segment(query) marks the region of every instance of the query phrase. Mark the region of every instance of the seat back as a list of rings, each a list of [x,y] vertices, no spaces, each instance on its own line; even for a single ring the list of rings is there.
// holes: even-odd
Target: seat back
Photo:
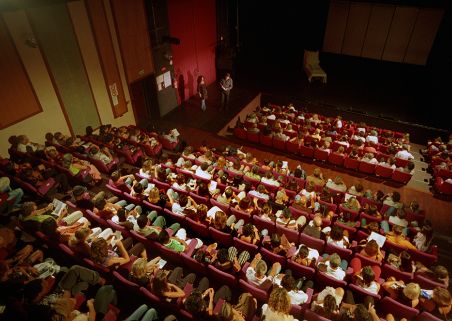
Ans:
[[[274,137],[273,142],[273,147],[276,149],[284,151],[286,150],[286,141],[278,139],[275,139]]]
[[[286,259],[284,256],[276,254],[271,251],[267,249],[262,247],[260,250],[260,252],[262,256],[266,262],[272,262],[270,263],[278,262],[280,263],[282,268],[285,268],[286,264]]]
[[[291,142],[287,142],[286,145],[286,150],[290,153],[297,154],[299,150],[299,147],[297,143]]]
[[[330,153],[328,157],[328,162],[335,165],[340,166],[342,166],[344,162],[345,156],[337,154],[333,152],[334,153]]]
[[[431,314],[425,311],[424,311],[418,315],[415,320],[418,321],[443,321],[443,319],[438,318]]]
[[[235,275],[230,274],[226,272],[220,270],[211,264],[207,266],[209,278],[212,280],[216,280],[214,281],[219,283],[216,284],[221,284],[231,286],[236,286],[238,281]]]
[[[332,243],[328,243],[328,241],[325,246],[325,252],[329,254],[336,253],[343,259],[348,260],[351,256],[353,254],[352,250],[346,248],[342,248],[337,246]]]
[[[309,158],[313,158],[314,156],[314,148],[301,145],[299,149],[299,153],[303,156]]]
[[[211,198],[210,201],[210,202],[212,206],[216,206],[220,208],[224,213],[228,215],[229,213],[229,205],[227,204],[222,203],[215,200],[216,199]]]
[[[287,262],[287,268],[293,271],[295,275],[300,276],[305,276],[307,280],[313,278],[315,273],[315,269],[311,267],[305,266],[297,263],[290,259],[288,259]]]
[[[308,321],[331,321],[330,319],[323,317],[317,314],[309,309],[307,309],[304,314],[304,319]]]
[[[394,276],[397,280],[401,280],[403,281],[407,284],[411,282],[412,278],[412,274],[407,272],[403,272],[389,264],[385,263],[382,267],[382,276],[385,278],[389,278],[387,277]]]
[[[255,226],[260,230],[267,229],[270,235],[276,231],[275,222],[264,219],[257,215],[253,215],[252,217],[252,221]]]
[[[235,215],[236,218],[238,222],[238,220],[243,219],[245,223],[245,224],[251,222],[251,216],[250,214],[239,210],[232,207],[230,208],[231,214],[231,215]]]
[[[376,165],[375,170],[375,175],[385,178],[391,178],[391,177],[393,173],[393,169],[390,167],[380,165]]]
[[[414,282],[418,283],[422,289],[433,289],[437,287],[441,287],[446,288],[446,286],[444,283],[436,282],[424,276],[419,274],[415,274],[414,277]]]
[[[402,184],[407,184],[410,180],[412,176],[410,173],[406,173],[396,169],[393,173],[391,177],[391,179],[397,182],[404,183]]]
[[[368,162],[362,161],[360,161],[358,170],[361,172],[368,174],[374,174],[375,172],[376,165]]]
[[[254,143],[259,143],[259,134],[257,133],[248,131],[246,135],[247,135],[247,140]]]
[[[244,128],[236,127],[235,127],[233,131],[234,132],[234,136],[238,138],[246,140],[247,138],[247,132]]]
[[[413,319],[415,317],[419,314],[419,310],[416,309],[405,305],[393,299],[388,296],[386,296],[380,300],[380,308],[385,314],[389,314],[390,313],[399,317],[400,318],[406,318],[409,320]]]
[[[198,275],[201,275],[206,276],[208,272],[206,264],[203,264],[197,261],[188,254],[186,253],[182,253],[181,256],[183,262],[186,267],[191,271],[192,271]]]
[[[226,233],[218,230],[212,227],[209,227],[209,231],[210,235],[215,241],[224,246],[227,247],[231,246],[233,243],[232,237],[230,233]]]
[[[208,228],[206,225],[195,221],[187,217],[186,216],[185,221],[186,225],[193,231],[196,236],[202,238],[202,239],[207,238],[210,236]]]
[[[262,303],[266,303],[267,302],[269,297],[268,292],[249,283],[245,280],[241,279],[239,281],[239,285],[240,289],[244,292],[248,292],[253,295],[253,297],[257,299],[258,301]]]
[[[329,156],[330,153],[328,151],[322,150],[318,148],[317,148],[315,149],[314,150],[314,158],[321,161],[325,161],[328,160]]]
[[[359,212],[358,211],[354,211],[345,207],[341,204],[339,206],[339,211],[345,213],[350,213],[351,216],[351,220],[354,221],[358,218],[359,214]]]
[[[344,160],[343,166],[348,169],[353,170],[358,170],[359,165],[359,161],[358,160],[347,157],[345,157]]]
[[[310,236],[303,233],[300,233],[299,243],[303,244],[311,248],[317,249],[320,252],[318,253],[323,253],[324,248],[325,246],[325,242],[324,240],[315,238]]]
[[[419,261],[425,265],[428,266],[434,265],[438,260],[438,256],[434,254],[430,253],[423,252],[416,249],[408,249],[409,254],[410,253],[412,260],[417,261]]]
[[[273,146],[273,137],[267,136],[261,134],[259,137],[260,143],[263,145],[271,147]]]
[[[349,284],[348,286],[351,291],[359,297],[364,298],[367,296],[373,297],[376,300],[374,301],[379,301],[381,298],[382,297],[378,294],[377,294],[367,291],[361,287],[354,284]]]
[[[348,284],[347,283],[346,281],[335,279],[337,278],[332,277],[325,273],[320,271],[318,271],[315,277],[316,281],[316,284],[319,284],[324,287],[326,286],[330,286],[335,288],[340,287],[344,287]]]
[[[240,251],[244,251],[245,250],[249,252],[252,257],[258,252],[258,246],[241,240],[238,238],[234,237],[233,239],[233,243],[236,248]]]

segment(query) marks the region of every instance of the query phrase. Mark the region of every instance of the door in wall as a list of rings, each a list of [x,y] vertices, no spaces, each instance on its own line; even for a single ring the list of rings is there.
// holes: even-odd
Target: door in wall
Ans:
[[[130,85],[130,90],[133,109],[136,123],[138,127],[142,128],[146,128],[150,129],[151,122],[161,117],[160,116],[158,105],[156,97],[157,97],[156,87],[155,80],[155,76],[152,74],[131,84]]]

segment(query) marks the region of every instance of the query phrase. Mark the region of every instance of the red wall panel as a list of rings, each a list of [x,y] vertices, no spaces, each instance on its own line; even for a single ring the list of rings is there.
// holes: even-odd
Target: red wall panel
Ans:
[[[203,75],[208,85],[216,80],[215,61],[216,27],[216,15],[215,0],[168,0],[168,12],[171,36],[175,37],[180,39],[180,45],[172,45],[174,71],[178,80],[180,75],[183,75],[185,86],[185,98],[187,99],[196,93],[196,80],[199,75]]]

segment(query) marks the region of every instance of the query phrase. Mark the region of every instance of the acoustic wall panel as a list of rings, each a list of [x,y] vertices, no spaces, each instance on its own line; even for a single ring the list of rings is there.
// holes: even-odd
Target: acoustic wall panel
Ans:
[[[372,6],[368,3],[359,3],[351,2],[350,7],[342,48],[342,53],[344,54],[356,56],[361,56],[364,41],[368,25]]]
[[[372,6],[369,22],[362,52],[362,56],[364,57],[376,59],[381,59],[390,26],[395,9],[396,7],[389,5],[376,4]]]
[[[36,114],[41,112],[42,110],[33,88],[23,65],[17,52],[14,44],[9,35],[5,23],[0,15],[0,73],[1,77],[0,84],[0,97],[1,102],[0,113],[0,129],[3,129]]]
[[[96,106],[75,35],[70,17],[65,3],[56,5],[37,7],[27,10],[27,13],[49,69],[49,73],[53,76],[54,83],[64,105],[65,110],[70,122],[74,134],[80,134],[84,133],[87,126],[91,126],[94,128],[100,125],[100,121]]]
[[[426,64],[430,50],[432,46],[443,15],[443,10],[426,8],[424,8],[419,11],[411,38],[405,56],[404,62],[408,63],[424,65]]]
[[[415,24],[418,11],[418,7],[396,7],[392,21],[391,27],[388,33],[387,39],[382,58],[384,60],[396,62],[403,62],[407,46],[408,46],[411,34]]]
[[[332,1],[330,4],[328,16],[323,44],[323,50],[328,52],[335,53],[341,53],[342,49],[342,45],[348,17],[349,11],[349,3],[346,1]]]

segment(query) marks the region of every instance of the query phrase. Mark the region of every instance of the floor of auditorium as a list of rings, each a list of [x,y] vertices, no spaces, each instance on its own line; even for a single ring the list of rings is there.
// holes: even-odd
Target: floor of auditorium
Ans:
[[[300,163],[305,170],[310,174],[315,167],[320,167],[326,177],[342,176],[348,187],[359,182],[364,186],[373,190],[381,189],[384,193],[396,190],[401,194],[403,200],[409,200],[416,199],[426,211],[428,217],[433,223],[435,230],[435,241],[439,246],[441,263],[452,268],[452,255],[448,249],[452,244],[452,217],[450,213],[452,203],[432,197],[427,181],[431,176],[424,171],[428,164],[423,162],[418,151],[423,145],[413,144],[413,151],[416,158],[416,166],[419,170],[407,186],[396,187],[360,176],[355,173],[345,172],[340,169],[331,167],[321,163],[299,158],[245,142],[237,139],[227,133],[223,136],[218,135],[219,131],[229,123],[232,118],[241,112],[242,108],[258,93],[258,91],[234,87],[228,110],[219,110],[219,94],[216,84],[209,86],[209,98],[206,112],[201,111],[199,98],[193,97],[186,102],[183,107],[179,107],[153,124],[157,130],[166,130],[177,127],[181,133],[182,137],[190,144],[196,147],[204,143],[210,146],[232,145],[238,147],[242,146],[261,159],[282,160],[287,160],[292,167]],[[360,115],[360,119],[370,124],[374,124],[373,118]]]

